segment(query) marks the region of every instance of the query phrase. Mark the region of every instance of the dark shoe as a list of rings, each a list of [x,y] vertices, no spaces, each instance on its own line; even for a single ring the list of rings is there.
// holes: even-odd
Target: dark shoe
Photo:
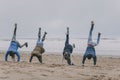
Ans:
[[[28,43],[26,41],[25,46],[28,47]]]

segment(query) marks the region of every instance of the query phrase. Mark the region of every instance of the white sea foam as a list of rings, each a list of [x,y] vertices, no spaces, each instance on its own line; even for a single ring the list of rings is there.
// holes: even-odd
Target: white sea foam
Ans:
[[[96,53],[99,55],[120,55],[120,40],[119,38],[115,39],[112,39],[105,38],[101,39],[101,40],[99,45],[95,47],[96,49]],[[65,39],[57,38],[50,38],[46,39],[44,43],[44,47],[46,51],[46,52],[50,52],[54,53],[59,52],[57,53],[62,53],[64,47]],[[84,54],[84,53],[86,49],[87,43],[87,39],[83,38],[73,38],[75,39],[70,39],[70,43],[73,44],[73,43],[75,44],[75,48],[73,52],[74,53],[80,54]],[[18,40],[22,45],[24,42],[28,42],[28,46],[29,44],[28,48],[24,47],[24,48],[19,49],[19,51],[32,51],[34,48],[36,44],[37,39],[18,39]],[[6,51],[8,49],[10,42],[10,40],[0,40],[0,50],[2,51]]]

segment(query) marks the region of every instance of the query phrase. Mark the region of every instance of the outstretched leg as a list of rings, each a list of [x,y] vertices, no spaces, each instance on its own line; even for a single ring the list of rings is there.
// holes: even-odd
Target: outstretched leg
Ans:
[[[19,41],[18,43],[20,48],[21,48],[25,46],[28,47],[28,43],[26,42],[22,45],[19,44]]]
[[[41,28],[39,28],[38,37],[38,39],[41,39]]]
[[[44,32],[44,34],[42,38],[42,41],[44,41],[46,36],[47,32]]]
[[[67,31],[66,38],[65,45],[69,44],[69,27],[67,27]]]
[[[95,22],[91,21],[91,28],[89,33],[88,42],[89,45],[89,42],[93,41],[92,40],[92,32],[94,27],[94,23]]]
[[[101,33],[98,33],[97,44],[98,45],[100,41],[100,37]]]
[[[16,41],[16,36],[17,24],[15,23],[14,33],[13,34],[12,41]]]

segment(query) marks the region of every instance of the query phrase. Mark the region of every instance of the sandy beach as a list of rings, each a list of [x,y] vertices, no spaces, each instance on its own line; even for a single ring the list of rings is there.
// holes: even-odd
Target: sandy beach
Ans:
[[[47,53],[43,54],[43,64],[40,64],[37,59],[37,58],[34,57],[32,63],[27,62],[29,61],[30,54],[27,54],[21,53],[21,62],[12,62],[10,57],[8,62],[5,62],[4,60],[4,53],[1,53],[0,56],[0,80],[120,80],[120,57],[110,56],[98,56],[97,66],[93,66],[93,61],[91,60],[86,60],[85,66],[83,67],[81,63],[82,57],[81,55],[72,55],[72,61],[73,61],[75,65],[73,66],[68,66],[65,60],[62,63],[62,55],[58,54],[49,54]]]

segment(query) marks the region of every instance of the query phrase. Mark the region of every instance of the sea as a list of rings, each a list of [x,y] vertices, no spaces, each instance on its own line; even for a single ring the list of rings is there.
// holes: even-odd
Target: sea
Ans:
[[[99,45],[98,44],[95,48],[96,50],[96,54],[99,55],[111,55],[120,56],[120,38],[116,37],[118,38],[101,38]],[[44,44],[45,52],[47,53],[58,54],[62,54],[65,43],[65,38],[46,38],[45,42],[44,40]],[[73,44],[71,45],[75,44],[75,48],[73,50],[73,54],[78,54],[83,55],[85,52],[87,45],[87,38],[71,38],[70,40],[70,44]],[[36,44],[37,40],[37,38],[21,38],[17,39],[21,45],[22,44],[25,42],[28,42],[28,47],[19,48],[19,51],[23,51],[27,53],[30,53],[34,48]],[[9,47],[10,41],[10,39],[0,39],[0,53],[5,52],[6,52]],[[93,39],[94,42],[96,42],[96,39]]]

